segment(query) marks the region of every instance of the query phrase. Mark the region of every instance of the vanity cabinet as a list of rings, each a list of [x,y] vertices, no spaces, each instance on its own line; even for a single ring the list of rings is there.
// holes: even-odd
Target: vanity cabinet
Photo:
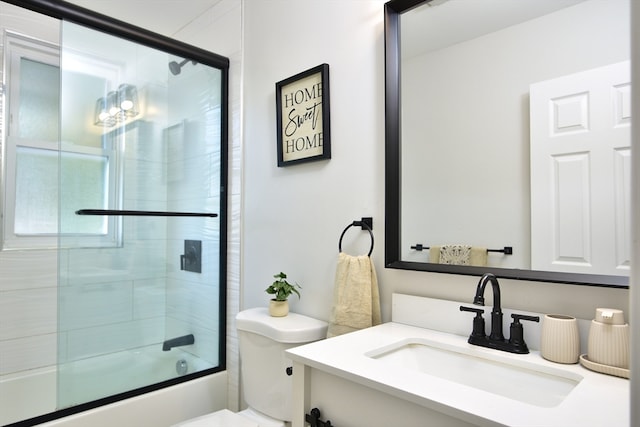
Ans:
[[[530,354],[515,354],[469,344],[470,317],[459,310],[460,302],[397,294],[393,294],[391,322],[286,350],[293,363],[292,427],[306,427],[305,415],[315,408],[320,409],[322,421],[330,420],[334,427],[423,427],[427,426],[448,427],[476,426],[489,427],[581,427],[628,426],[630,417],[630,389],[628,380],[591,371],[578,364],[559,364],[543,359],[538,351],[539,337],[539,324],[527,325],[524,336],[530,350]]]
[[[436,426],[441,427],[467,427],[475,425],[412,402],[410,396],[404,399],[330,373],[294,362],[294,418],[291,427],[306,427],[305,415],[310,413],[312,408],[319,408],[322,421],[330,420],[334,427],[387,427],[391,426],[414,427]]]

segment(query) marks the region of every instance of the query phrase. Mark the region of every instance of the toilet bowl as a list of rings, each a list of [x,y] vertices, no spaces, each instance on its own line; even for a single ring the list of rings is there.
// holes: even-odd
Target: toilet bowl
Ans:
[[[287,349],[326,338],[327,323],[322,321],[292,312],[284,317],[271,317],[266,308],[253,308],[241,312],[235,317],[238,334],[243,396],[249,408],[237,413],[224,409],[176,424],[171,427],[283,427],[291,420],[292,379],[287,369],[293,365],[283,352]]]

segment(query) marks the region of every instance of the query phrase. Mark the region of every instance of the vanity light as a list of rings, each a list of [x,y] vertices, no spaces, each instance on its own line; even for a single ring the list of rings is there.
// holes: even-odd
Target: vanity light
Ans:
[[[110,127],[114,126],[119,122],[124,121],[139,114],[139,107],[137,89],[134,85],[126,84],[121,84],[116,91],[109,92],[106,97],[99,98],[96,102],[94,124],[98,126],[103,126]]]

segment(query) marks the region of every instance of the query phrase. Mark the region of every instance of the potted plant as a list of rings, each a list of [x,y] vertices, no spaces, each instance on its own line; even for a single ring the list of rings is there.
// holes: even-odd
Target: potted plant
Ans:
[[[297,288],[301,288],[297,283],[291,284],[286,280],[287,276],[285,273],[281,272],[278,274],[274,275],[275,281],[266,289],[266,293],[275,296],[270,300],[269,311],[270,315],[276,317],[282,317],[287,315],[289,311],[288,298],[294,292],[300,299],[300,294]]]

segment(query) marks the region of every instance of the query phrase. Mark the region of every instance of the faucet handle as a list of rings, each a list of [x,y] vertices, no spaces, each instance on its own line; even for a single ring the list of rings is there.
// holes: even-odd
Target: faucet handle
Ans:
[[[479,315],[483,314],[485,310],[481,308],[469,307],[464,306],[460,306],[460,311],[473,312]]]
[[[460,311],[463,311],[477,313],[473,320],[473,328],[472,332],[470,336],[470,340],[473,340],[475,338],[482,337],[483,339],[486,337],[485,328],[485,321],[482,315],[485,310],[481,308],[477,308],[462,306],[460,306]]]
[[[524,320],[538,322],[540,320],[539,316],[532,316],[514,313],[510,315],[514,319],[510,327],[510,334],[509,343],[515,353],[524,354],[529,353],[528,348],[524,340],[523,333],[523,327],[519,320]]]
[[[514,319],[513,323],[519,323],[519,320],[525,320],[530,321],[539,322],[540,318],[539,316],[534,316],[519,314],[514,313],[510,316]]]

